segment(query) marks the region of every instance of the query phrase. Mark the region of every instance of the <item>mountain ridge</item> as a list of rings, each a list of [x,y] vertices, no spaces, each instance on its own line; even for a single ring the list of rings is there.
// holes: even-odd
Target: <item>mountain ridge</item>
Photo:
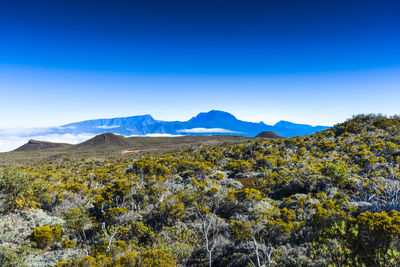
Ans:
[[[19,147],[14,150],[16,152],[22,152],[33,151],[50,149],[55,148],[59,148],[72,146],[69,144],[63,143],[59,143],[46,141],[42,141],[38,140],[30,139],[27,143]]]
[[[182,135],[213,135],[217,134],[232,135],[241,135],[249,137],[253,137],[264,131],[273,131],[278,135],[284,137],[300,136],[314,133],[331,127],[324,126],[313,126],[305,124],[298,124],[285,121],[281,121],[273,125],[268,125],[263,122],[250,122],[237,119],[233,114],[224,111],[216,110],[212,110],[207,112],[202,112],[186,121],[169,121],[157,120],[149,114],[124,117],[109,118],[88,120],[66,124],[53,129],[53,133],[64,134],[68,133],[71,134],[90,133],[94,134],[111,133],[127,136],[155,134]]]

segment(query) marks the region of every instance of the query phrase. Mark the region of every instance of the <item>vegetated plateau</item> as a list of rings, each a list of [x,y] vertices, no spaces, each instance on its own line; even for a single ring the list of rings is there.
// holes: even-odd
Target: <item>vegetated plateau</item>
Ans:
[[[76,146],[52,146],[31,151],[0,154],[0,266],[335,266],[400,266],[399,168],[400,164],[400,118],[375,115],[359,115],[341,124],[309,136],[287,138],[193,137],[175,137],[171,139],[129,139],[103,135]]]

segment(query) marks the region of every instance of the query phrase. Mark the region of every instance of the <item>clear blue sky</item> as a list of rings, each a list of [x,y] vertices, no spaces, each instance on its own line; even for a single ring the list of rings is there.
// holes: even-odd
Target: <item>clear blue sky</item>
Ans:
[[[171,120],[186,120],[199,112],[214,109],[225,110],[244,120],[274,122],[281,119],[314,124],[334,124],[359,113],[373,113],[400,114],[400,1],[337,0],[333,1],[310,0],[242,1],[195,0],[177,1],[108,1],[96,0],[20,1],[0,1],[0,127],[23,126],[27,127],[57,125],[91,118],[152,114],[156,119]]]

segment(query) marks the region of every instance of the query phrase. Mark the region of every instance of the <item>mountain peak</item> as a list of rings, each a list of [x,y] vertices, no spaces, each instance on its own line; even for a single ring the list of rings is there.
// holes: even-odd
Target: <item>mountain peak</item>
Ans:
[[[189,121],[194,122],[199,122],[213,120],[225,120],[223,121],[230,120],[237,120],[235,116],[227,112],[218,110],[212,110],[208,112],[203,112],[194,117]]]
[[[286,127],[294,125],[295,123],[290,122],[288,121],[282,120],[273,125],[276,127]]]
[[[265,138],[274,139],[284,138],[271,131],[264,131],[260,133],[255,137],[261,138]]]
[[[98,135],[76,146],[78,148],[83,148],[81,147],[88,148],[93,148],[105,146],[123,146],[128,144],[128,142],[125,137],[111,133],[105,133]]]
[[[145,115],[141,115],[131,116],[131,118],[140,118],[154,120],[155,122],[155,120],[151,114],[143,114]]]

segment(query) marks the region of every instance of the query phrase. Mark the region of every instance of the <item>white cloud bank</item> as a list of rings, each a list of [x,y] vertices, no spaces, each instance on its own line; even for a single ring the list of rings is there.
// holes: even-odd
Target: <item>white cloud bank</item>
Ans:
[[[55,133],[49,134],[49,129],[55,129],[53,128],[11,128],[7,129],[0,129],[0,152],[6,152],[11,151],[27,143],[31,139],[42,141],[61,143],[76,144],[83,142],[93,137],[97,134],[90,133],[70,134],[71,133],[61,134],[57,134]],[[148,134],[146,135],[135,135],[133,136],[148,137],[177,137],[183,135],[161,134]],[[120,126],[110,127],[113,128]],[[60,128],[59,126],[54,128]]]
[[[33,139],[43,141],[53,142],[60,143],[77,144],[87,140],[95,136],[96,134],[91,133],[69,134],[71,133],[63,134],[57,134],[55,133],[49,134],[49,129],[56,129],[61,127],[56,127],[52,128],[20,128],[0,129],[0,152],[6,152],[11,151],[27,143],[29,139]],[[219,128],[194,128],[190,129],[186,129],[178,130],[177,133],[188,134],[201,134],[230,133],[241,133],[230,130]],[[148,134],[146,135],[133,135],[131,136],[150,137],[178,137],[183,135],[177,134],[178,135],[168,134]],[[120,126],[107,126],[107,129],[115,128]]]
[[[179,137],[184,135],[165,134],[167,133],[156,133],[154,134],[138,135],[131,135],[127,137]]]
[[[176,132],[185,133],[235,133],[239,134],[240,132],[230,130],[226,129],[218,128],[193,128],[191,129],[185,129],[179,130]]]
[[[49,131],[51,129],[55,129],[53,128],[3,128],[5,129],[0,129],[0,138],[2,138],[6,136],[27,136],[38,135],[42,135]]]
[[[13,150],[26,143],[31,139],[53,142],[62,143],[76,144],[87,140],[95,136],[95,134],[87,133],[75,134],[42,134],[45,132],[45,128],[38,129],[15,129],[0,129],[0,152],[7,152]]]
[[[179,137],[184,135],[180,135],[166,134],[159,134],[155,133],[157,134],[146,134],[145,137]]]

